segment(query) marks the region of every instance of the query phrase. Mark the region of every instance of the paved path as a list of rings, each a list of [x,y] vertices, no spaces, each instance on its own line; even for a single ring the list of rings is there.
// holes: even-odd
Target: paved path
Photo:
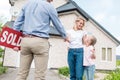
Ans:
[[[2,75],[0,75],[0,80],[15,80],[15,78],[17,74],[18,69],[16,68],[9,68],[7,73],[6,73]],[[58,75],[56,71],[51,70],[47,70],[46,80],[68,80],[70,79],[66,79],[59,75]],[[96,73],[97,78],[94,79],[97,80],[103,80],[103,79],[106,75],[107,74],[100,73]],[[31,69],[30,73],[27,80],[34,80],[34,69]]]
[[[10,68],[9,70],[8,68],[8,72],[2,75],[0,75],[0,80],[15,80],[15,78],[17,74],[18,69],[14,68]],[[47,73],[46,80],[67,80],[65,79],[64,79],[60,76],[54,71],[52,70],[48,70]],[[34,80],[34,69],[31,69],[29,76],[27,80]]]

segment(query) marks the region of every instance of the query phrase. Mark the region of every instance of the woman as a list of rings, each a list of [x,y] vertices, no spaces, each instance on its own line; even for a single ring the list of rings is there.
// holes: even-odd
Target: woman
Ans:
[[[85,24],[85,20],[79,17],[79,19],[78,17],[75,21],[75,27],[74,25],[73,29],[69,30],[67,33],[69,41],[68,56],[68,63],[70,71],[70,80],[82,80],[84,70],[83,63],[83,47],[82,40],[85,36],[86,33],[83,29],[83,28]]]

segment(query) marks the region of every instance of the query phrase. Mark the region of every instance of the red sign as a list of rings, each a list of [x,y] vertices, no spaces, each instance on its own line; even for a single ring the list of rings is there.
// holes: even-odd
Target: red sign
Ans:
[[[3,27],[2,32],[0,34],[0,45],[11,48],[18,47],[20,50],[20,44],[22,37],[22,33],[20,32],[7,27]]]

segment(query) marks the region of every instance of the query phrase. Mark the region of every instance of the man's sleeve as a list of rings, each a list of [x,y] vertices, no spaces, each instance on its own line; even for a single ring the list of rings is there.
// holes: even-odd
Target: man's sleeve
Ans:
[[[14,23],[13,28],[15,30],[20,31],[21,28],[24,23],[24,17],[25,19],[24,13],[24,9],[26,8],[23,7],[20,13]]]
[[[65,40],[66,37],[66,32],[61,22],[58,17],[58,15],[56,9],[52,6],[50,6],[48,12],[49,10],[49,14],[53,24],[57,30],[62,36]]]

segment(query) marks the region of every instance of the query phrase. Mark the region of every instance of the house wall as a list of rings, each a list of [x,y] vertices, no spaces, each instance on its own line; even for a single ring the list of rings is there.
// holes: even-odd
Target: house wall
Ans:
[[[98,26],[94,25],[94,23],[90,21],[89,20],[86,24],[86,30],[93,33],[97,39],[97,44],[95,45],[96,51],[96,58],[97,56],[96,61],[96,69],[99,69],[112,70],[116,68],[116,45],[103,31],[98,29]],[[102,50],[103,46],[105,48],[112,48],[112,61],[102,61]]]
[[[55,8],[56,8],[63,5],[63,4],[67,3],[68,0],[53,0],[52,4],[53,4]]]
[[[49,39],[50,45],[49,58],[48,68],[57,68],[65,66],[69,66],[67,64],[67,51],[68,47],[67,49],[67,43],[65,43],[63,39],[61,37],[53,36]]]
[[[18,15],[22,7],[28,0],[15,0],[15,3],[13,7],[12,5],[12,7],[17,15]],[[50,3],[53,4],[55,8],[56,8],[66,3],[67,3],[68,0],[52,0],[54,1]]]
[[[14,6],[11,7],[10,11],[12,18],[11,16],[11,20],[13,20],[14,21],[19,14],[21,9],[23,6],[28,0],[14,0],[15,4],[14,2]],[[54,1],[50,3],[53,4],[55,8],[56,8],[66,3],[67,3],[68,0],[52,0]],[[11,1],[12,1],[13,0],[11,0]]]
[[[22,7],[27,1],[28,0],[19,0],[15,1],[15,2],[14,6],[10,7],[13,8],[16,13],[19,14],[20,11]]]

